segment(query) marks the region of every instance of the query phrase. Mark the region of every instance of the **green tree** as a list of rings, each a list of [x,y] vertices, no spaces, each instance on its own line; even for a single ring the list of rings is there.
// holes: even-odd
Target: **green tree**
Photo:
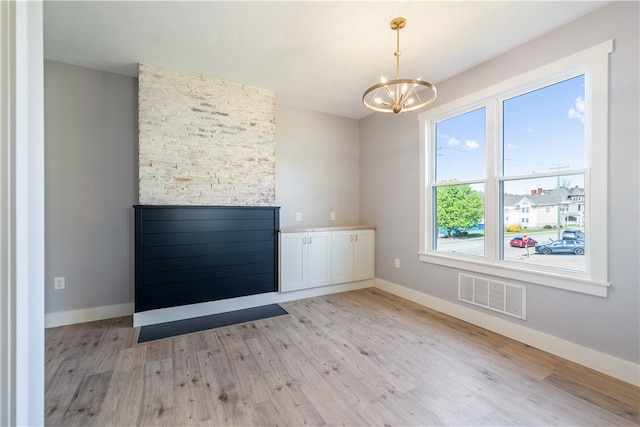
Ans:
[[[451,236],[452,232],[457,229],[465,229],[477,225],[484,215],[483,201],[481,196],[467,184],[453,185],[439,186],[437,189],[437,223],[438,229],[447,230],[447,235]],[[446,182],[456,181],[454,179]]]

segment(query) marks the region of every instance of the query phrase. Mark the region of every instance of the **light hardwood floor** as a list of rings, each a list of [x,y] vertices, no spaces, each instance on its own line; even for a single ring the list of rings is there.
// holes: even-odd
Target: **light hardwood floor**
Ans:
[[[639,425],[640,389],[630,385],[376,289],[372,288],[281,304],[288,315],[137,345],[130,317],[47,329],[46,334],[46,425],[183,426],[189,425],[284,426],[321,425],[378,426],[417,425],[556,425],[579,426]]]

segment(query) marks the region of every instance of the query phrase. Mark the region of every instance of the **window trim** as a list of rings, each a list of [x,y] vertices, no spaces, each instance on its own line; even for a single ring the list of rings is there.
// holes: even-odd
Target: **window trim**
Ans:
[[[608,162],[609,54],[614,51],[612,39],[528,72],[426,111],[418,116],[420,127],[420,188],[419,261],[424,262],[598,296],[606,297],[611,285],[608,281],[608,227],[598,227],[593,224],[608,224]],[[481,258],[457,254],[453,255],[433,250],[431,243],[433,239],[434,203],[427,171],[435,168],[435,157],[428,155],[429,140],[435,141],[435,122],[479,108],[485,107],[487,117],[494,117],[501,109],[500,102],[516,93],[528,91],[532,86],[549,84],[579,74],[585,74],[585,101],[589,102],[585,119],[585,185],[590,194],[585,202],[587,215],[585,221],[590,230],[586,240],[590,250],[585,254],[586,267],[585,272],[575,272],[550,268],[542,270],[528,268],[523,264],[499,259],[500,234],[496,224],[485,220],[485,256]],[[486,133],[487,155],[486,160],[488,171],[497,171],[498,156],[502,155],[501,148],[495,146],[501,139],[500,130],[495,128],[495,121],[487,120]],[[492,172],[484,180],[491,198],[485,205],[485,218],[502,218],[496,198],[500,193],[500,182],[504,177]]]

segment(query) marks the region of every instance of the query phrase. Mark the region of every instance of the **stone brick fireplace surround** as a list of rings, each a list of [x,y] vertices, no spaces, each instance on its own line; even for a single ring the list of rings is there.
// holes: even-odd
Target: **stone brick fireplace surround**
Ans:
[[[136,208],[136,295],[134,323],[139,323],[136,316],[159,312],[166,318],[166,311],[183,305],[203,303],[258,293],[277,291],[277,250],[278,208],[273,206],[275,202],[275,96],[273,92],[211,77],[157,66],[140,64],[139,69],[139,204]]]
[[[256,88],[203,75],[158,66],[139,64],[139,203],[145,205],[215,205],[238,206],[266,206],[275,204],[275,95],[272,91]]]

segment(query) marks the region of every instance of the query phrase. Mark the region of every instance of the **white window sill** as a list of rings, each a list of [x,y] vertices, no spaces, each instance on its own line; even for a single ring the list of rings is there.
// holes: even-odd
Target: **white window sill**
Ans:
[[[514,263],[509,263],[504,261],[492,262],[479,258],[458,256],[454,257],[447,254],[431,253],[418,253],[420,261],[467,271],[536,284],[601,297],[607,297],[610,283],[587,278],[582,275],[573,275],[569,272],[552,272],[520,267]]]

